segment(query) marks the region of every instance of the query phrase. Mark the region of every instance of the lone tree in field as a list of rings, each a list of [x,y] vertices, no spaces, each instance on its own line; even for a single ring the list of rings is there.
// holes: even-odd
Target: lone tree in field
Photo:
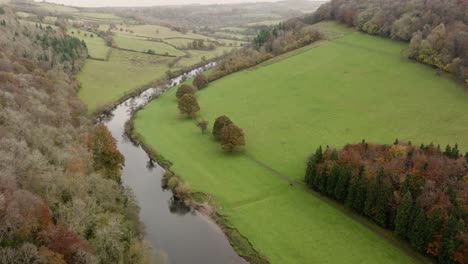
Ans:
[[[223,115],[221,116],[219,116],[215,121],[213,128],[212,133],[216,140],[220,140],[221,132],[224,127],[228,125],[233,123],[227,116]]]
[[[193,83],[193,85],[199,89],[199,90],[205,88],[208,84],[208,80],[205,75],[201,74],[199,74],[194,78]]]
[[[179,99],[186,94],[194,94],[195,92],[195,90],[193,86],[187,84],[183,84],[177,89],[176,96]]]
[[[226,126],[225,125],[221,132],[221,144],[223,149],[227,151],[231,152],[235,150],[240,147],[245,145],[245,139],[243,131],[239,127],[234,124],[230,124]]]
[[[201,120],[203,121],[198,122],[198,128],[199,126],[202,132],[202,134],[206,134],[205,133],[208,127],[209,122],[205,120]]]
[[[195,96],[194,95],[189,93],[184,95],[179,99],[178,103],[178,107],[181,113],[186,115],[190,117],[194,117],[195,115],[200,109],[199,105]]]

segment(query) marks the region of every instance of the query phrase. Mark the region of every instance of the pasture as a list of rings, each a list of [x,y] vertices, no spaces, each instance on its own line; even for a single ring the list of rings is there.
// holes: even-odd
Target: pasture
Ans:
[[[88,49],[88,53],[91,58],[98,59],[106,59],[110,51],[110,47],[107,46],[104,39],[103,39],[99,36],[97,34],[80,29],[74,28],[72,28],[68,30],[68,34],[73,36],[81,40],[85,41],[86,45]]]
[[[226,114],[245,131],[247,144],[243,154],[225,154],[209,135],[203,135],[191,120],[184,119],[178,112],[174,88],[137,113],[135,123],[136,133],[159,153],[174,163],[173,168],[194,190],[212,194],[218,203],[219,212],[227,217],[231,224],[250,240],[254,247],[274,263],[418,263],[417,259],[409,256],[389,242],[300,187],[292,187],[282,178],[259,165],[258,161],[291,179],[302,181],[307,157],[319,145],[340,147],[347,143],[360,142],[364,137],[368,142],[391,143],[396,139],[410,140],[415,144],[434,142],[441,145],[458,143],[464,151],[468,149],[468,116],[465,112],[468,101],[468,92],[447,76],[438,76],[432,68],[408,60],[400,53],[406,46],[400,43],[351,31],[335,24],[328,23],[323,25],[328,35],[341,36],[331,41],[322,41],[263,64],[257,67],[233,74],[211,84],[197,94],[201,109],[198,118],[209,120],[211,127],[216,116]]]
[[[78,80],[83,84],[78,94],[88,107],[91,112],[100,106],[117,100],[133,90],[152,81],[162,78],[169,68],[167,65],[172,58],[144,54],[113,49],[109,61],[87,60],[84,66],[78,76]]]
[[[156,54],[165,55],[177,56],[181,56],[185,55],[185,53],[163,42],[155,41],[149,41],[142,38],[130,37],[118,34],[113,37],[114,40],[117,44],[119,48],[127,49],[136,51],[141,52],[146,52],[149,50],[153,50]]]

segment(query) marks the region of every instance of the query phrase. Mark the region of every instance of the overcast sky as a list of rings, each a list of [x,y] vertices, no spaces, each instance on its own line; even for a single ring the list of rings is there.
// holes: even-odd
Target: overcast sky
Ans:
[[[90,7],[113,6],[144,6],[167,5],[195,4],[226,4],[230,3],[253,2],[273,2],[279,0],[47,0],[47,2],[51,2],[75,6]]]

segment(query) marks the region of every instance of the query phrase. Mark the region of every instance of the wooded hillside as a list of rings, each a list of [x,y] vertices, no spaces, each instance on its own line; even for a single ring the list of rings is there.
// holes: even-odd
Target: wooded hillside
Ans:
[[[410,42],[408,53],[409,58],[434,66],[451,73],[468,84],[468,1],[464,0],[397,0],[393,1],[381,0],[334,0],[323,5],[312,15],[305,18],[308,22],[313,23],[323,20],[336,20],[356,28],[361,31],[371,34]]]
[[[12,10],[4,8],[0,16],[0,212],[0,263],[146,263],[146,247],[139,238],[138,208],[129,192],[120,185],[119,177],[123,159],[116,149],[115,141],[104,126],[93,126],[86,109],[76,96],[78,85],[74,76],[87,54],[86,48],[79,40],[66,36],[58,30],[17,21]],[[109,165],[108,160],[116,161]]]

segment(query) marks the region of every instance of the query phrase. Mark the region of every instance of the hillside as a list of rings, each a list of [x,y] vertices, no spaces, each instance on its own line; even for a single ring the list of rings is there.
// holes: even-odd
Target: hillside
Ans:
[[[304,18],[309,22],[316,22],[324,20],[335,20],[369,34],[410,42],[409,48],[405,52],[409,58],[438,68],[454,75],[468,85],[468,17],[466,11],[468,7],[468,2],[463,0],[433,0],[429,1],[421,0],[410,1],[404,0],[391,1],[381,0],[333,0],[321,6],[315,13]]]
[[[131,195],[120,183],[120,171],[123,161],[108,131],[101,126],[94,127],[85,107],[76,95],[78,85],[75,75],[86,57],[86,49],[80,40],[67,36],[57,30],[22,24],[15,17],[11,9],[2,7],[0,36],[0,263],[131,263],[147,263],[150,259],[148,247],[140,240],[138,208]],[[114,160],[110,163],[106,158]]]

